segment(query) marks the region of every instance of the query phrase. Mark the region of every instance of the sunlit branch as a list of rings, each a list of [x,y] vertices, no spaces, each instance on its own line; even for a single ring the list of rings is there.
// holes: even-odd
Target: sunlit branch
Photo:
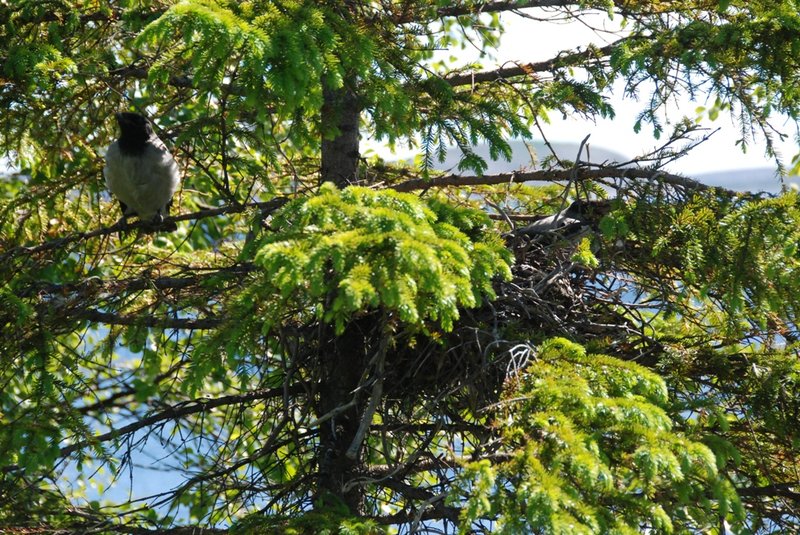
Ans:
[[[517,64],[512,67],[503,67],[496,70],[467,73],[449,76],[445,80],[452,86],[458,86],[471,85],[524,76],[529,76],[536,73],[550,72],[560,67],[574,66],[579,63],[583,64],[592,59],[600,59],[608,55],[626,39],[622,39],[600,48],[590,47],[582,51],[561,54],[553,58],[538,62],[521,64]]]
[[[437,14],[443,17],[485,13],[495,13],[530,8],[559,7],[564,7],[579,4],[574,0],[539,0],[517,1],[499,1],[471,3],[467,5],[462,5],[442,7],[437,10]]]
[[[498,13],[535,8],[554,8],[576,6],[581,3],[574,0],[530,0],[526,1],[501,0],[495,1],[469,3],[458,5],[453,5],[440,7],[428,15],[434,15],[439,18],[478,15],[485,13]],[[412,22],[418,22],[421,14],[412,10],[407,10],[395,15],[391,20],[396,24],[404,24]]]
[[[652,169],[642,168],[622,168],[614,166],[607,166],[596,168],[582,168],[562,170],[540,170],[534,171],[505,173],[481,176],[452,174],[430,179],[420,178],[412,179],[390,186],[397,191],[406,192],[433,187],[457,186],[457,187],[519,183],[528,182],[553,182],[573,180],[630,179],[651,180],[690,190],[714,190],[734,195],[733,191],[713,186],[709,186],[689,178]]]

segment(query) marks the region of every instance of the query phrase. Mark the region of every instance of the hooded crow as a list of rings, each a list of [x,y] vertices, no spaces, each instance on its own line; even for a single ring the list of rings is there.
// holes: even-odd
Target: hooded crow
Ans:
[[[564,232],[568,233],[585,225],[596,225],[602,217],[608,214],[611,209],[611,203],[608,199],[589,201],[575,200],[564,210],[560,211],[553,215],[541,218],[525,227],[517,229],[513,234],[522,235],[550,234],[554,232]]]
[[[180,181],[179,169],[173,157],[165,145],[156,135],[147,119],[141,114],[128,112],[116,113],[121,133],[119,139],[108,147],[104,172],[107,187],[119,201],[124,219],[136,215],[142,221],[158,226],[163,230],[176,230],[177,226],[173,222],[170,226],[162,225],[164,215],[168,217],[173,195],[178,188]]]

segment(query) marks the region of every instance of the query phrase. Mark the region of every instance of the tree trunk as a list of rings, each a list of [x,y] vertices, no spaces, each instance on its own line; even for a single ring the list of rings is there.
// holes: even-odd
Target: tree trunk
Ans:
[[[361,467],[361,452],[354,458],[349,458],[346,454],[356,436],[362,415],[358,403],[343,410],[343,408],[352,402],[366,364],[365,351],[369,344],[356,325],[350,325],[345,332],[334,338],[327,346],[322,348],[322,361],[323,375],[318,397],[318,416],[335,413],[331,419],[321,424],[320,431],[320,448],[318,452],[319,470],[319,489],[321,493],[335,496],[347,505],[351,513],[357,515],[364,513],[364,492],[361,486],[348,484],[357,477]]]
[[[318,453],[319,470],[318,489],[320,495],[334,495],[348,506],[351,513],[356,515],[364,513],[364,488],[355,485],[346,489],[347,484],[357,476],[361,462],[361,452],[353,459],[345,455],[358,431],[361,416],[357,403],[343,411],[342,408],[352,401],[366,365],[365,352],[370,344],[357,322],[352,322],[341,336],[325,335],[320,340],[322,374],[317,408],[318,418],[333,413],[333,417],[320,425],[320,447]],[[357,95],[350,89],[327,89],[323,91],[324,101],[322,112],[322,148],[321,180],[331,182],[342,188],[355,181],[359,159],[359,128],[360,110]]]
[[[321,114],[323,138],[321,148],[321,180],[332,182],[341,188],[356,181],[359,158],[359,136],[360,108],[357,95],[349,88],[335,89],[323,88],[323,103]]]

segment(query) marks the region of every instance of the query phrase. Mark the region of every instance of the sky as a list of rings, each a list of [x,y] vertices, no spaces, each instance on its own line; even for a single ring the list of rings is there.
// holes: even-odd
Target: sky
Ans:
[[[642,110],[642,103],[622,98],[622,84],[616,84],[615,93],[610,100],[616,112],[615,119],[598,119],[595,125],[580,119],[561,119],[560,114],[553,114],[548,132],[553,141],[580,141],[586,134],[591,134],[590,143],[634,157],[664,143],[653,137],[651,127],[645,125],[637,135],[633,129],[637,114]],[[619,38],[612,34],[602,35],[579,23],[538,23],[509,14],[502,18],[507,28],[497,55],[500,62],[512,60],[535,61],[551,58],[561,51],[590,43],[603,46]],[[735,143],[741,135],[730,115],[721,113],[716,121],[704,120],[701,124],[713,130],[720,129],[706,142],[670,166],[671,170],[690,175],[732,169],[775,167],[775,162],[765,154],[766,145],[762,138],[752,143],[745,155]],[[688,97],[667,107],[666,116],[675,123],[685,116],[695,120],[698,106],[710,106],[715,98],[691,101]],[[789,142],[780,144],[779,150],[786,165],[790,163],[792,156],[798,152],[791,123],[786,123],[783,129],[789,136]],[[614,31],[619,24],[605,14],[599,14],[590,22],[594,26]],[[535,26],[535,50],[531,50],[532,22]],[[775,124],[782,125],[786,121],[777,120]],[[641,97],[646,98],[647,94],[643,92]],[[543,11],[529,10],[533,13]],[[535,57],[527,59],[532,53]]]
[[[661,140],[654,139],[650,125],[645,125],[637,135],[633,129],[636,117],[643,107],[642,103],[622,98],[622,84],[617,84],[609,101],[615,109],[615,119],[599,119],[593,123],[580,118],[562,118],[560,113],[552,113],[545,133],[551,142],[578,142],[590,134],[589,144],[621,153],[632,158],[662,145],[671,128],[667,126]],[[568,50],[591,43],[602,46],[620,37],[611,33],[596,32],[583,24],[546,21],[540,22],[505,13],[502,18],[505,28],[495,59],[484,64],[487,70],[510,61],[526,63],[549,59],[557,55],[559,51]],[[735,142],[741,135],[730,115],[721,113],[716,121],[704,120],[700,123],[710,131],[719,129],[709,139],[684,157],[668,166],[669,171],[691,176],[714,172],[755,168],[776,168],[775,160],[765,155],[766,144],[763,139],[751,140],[745,154]],[[693,101],[687,98],[670,104],[665,111],[666,118],[674,124],[685,116],[696,120],[698,107],[712,105],[713,97],[708,101],[704,99]],[[791,159],[798,151],[792,123],[777,117],[774,125],[789,136],[787,142],[776,144],[784,165],[790,167]],[[368,143],[366,144],[387,160],[412,157],[416,152],[402,149],[392,153],[386,148]],[[605,13],[599,13],[588,20],[592,26],[610,31],[618,29],[619,19],[610,21]],[[468,49],[457,54],[466,61],[477,59],[477,51]],[[545,16],[546,12],[539,8],[524,11],[534,16]],[[647,98],[647,93],[642,91],[642,98]]]

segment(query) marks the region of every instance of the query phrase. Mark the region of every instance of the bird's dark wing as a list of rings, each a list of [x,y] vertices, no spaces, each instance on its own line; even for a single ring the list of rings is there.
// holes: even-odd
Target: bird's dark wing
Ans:
[[[539,219],[525,227],[519,228],[514,232],[517,235],[525,235],[546,234],[558,231],[562,232],[571,230],[581,226],[581,221],[568,217],[562,213],[557,214]]]

